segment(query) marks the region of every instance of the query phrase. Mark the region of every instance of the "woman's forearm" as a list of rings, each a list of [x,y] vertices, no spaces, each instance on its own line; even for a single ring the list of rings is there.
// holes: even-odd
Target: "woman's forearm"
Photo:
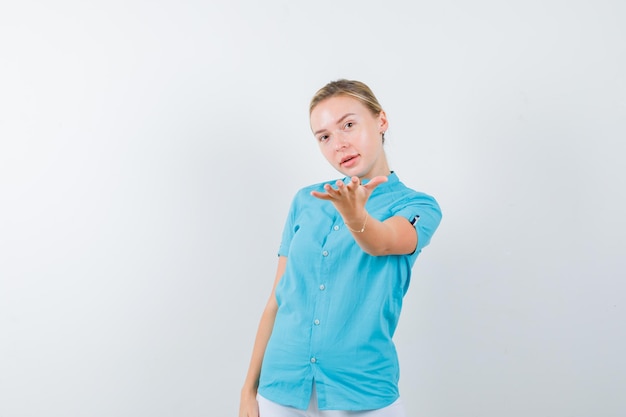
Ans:
[[[260,321],[255,340],[251,359],[248,371],[242,390],[242,392],[251,393],[256,393],[263,358],[267,344],[271,335],[276,315],[276,310],[268,300],[268,303],[264,310]]]
[[[276,286],[284,273],[286,266],[287,258],[282,255],[279,259],[276,275],[270,297],[262,314],[255,340],[251,359],[247,375],[241,393],[256,394],[264,354],[273,329],[275,319],[278,308],[275,295]]]
[[[417,245],[417,236],[414,227],[404,218],[396,216],[390,218],[382,222],[375,219],[366,213],[365,221],[362,217],[354,217],[361,220],[351,220],[344,219],[355,240],[364,251],[369,254],[374,256],[395,255],[408,254],[413,252]],[[356,230],[353,225],[358,225]]]

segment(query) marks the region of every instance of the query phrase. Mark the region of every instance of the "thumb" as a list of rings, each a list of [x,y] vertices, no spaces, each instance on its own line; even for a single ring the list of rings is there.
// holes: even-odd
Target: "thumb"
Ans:
[[[388,181],[388,178],[385,176],[377,176],[373,178],[363,187],[365,187],[371,191],[377,187],[379,185]]]

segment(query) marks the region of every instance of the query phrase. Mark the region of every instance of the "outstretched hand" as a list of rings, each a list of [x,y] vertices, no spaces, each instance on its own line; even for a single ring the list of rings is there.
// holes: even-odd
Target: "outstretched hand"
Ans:
[[[359,215],[364,211],[365,204],[376,187],[388,180],[386,176],[377,176],[373,178],[365,185],[361,185],[359,178],[353,175],[349,183],[345,184],[341,179],[336,182],[336,189],[329,184],[324,185],[325,192],[312,191],[311,195],[319,199],[331,201],[344,218]]]

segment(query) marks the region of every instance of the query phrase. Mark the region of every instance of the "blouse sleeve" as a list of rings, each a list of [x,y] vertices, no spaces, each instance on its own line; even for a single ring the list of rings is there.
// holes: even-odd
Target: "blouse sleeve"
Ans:
[[[416,230],[418,238],[417,247],[415,253],[419,253],[422,249],[430,243],[431,238],[441,222],[442,214],[438,202],[432,197],[423,193],[418,193],[407,197],[394,206],[392,210],[394,215],[401,216],[409,220]]]
[[[296,230],[296,219],[298,195],[299,196],[301,192],[298,192],[293,199],[286,219],[282,234],[282,236],[278,251],[278,256],[288,256],[291,243],[293,237]]]

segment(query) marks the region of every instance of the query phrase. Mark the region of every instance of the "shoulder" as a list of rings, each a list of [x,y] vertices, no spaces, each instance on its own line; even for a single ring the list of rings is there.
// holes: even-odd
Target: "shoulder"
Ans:
[[[404,194],[405,198],[418,203],[433,205],[440,206],[434,196],[431,195],[424,192],[418,191],[408,188],[407,187]]]
[[[429,212],[436,217],[441,217],[441,209],[438,202],[435,197],[428,193],[409,188],[396,177],[396,181],[390,181],[391,183],[389,188],[386,193],[390,199],[391,210],[392,212],[401,211],[409,207],[417,208],[419,213]]]
[[[383,193],[389,196],[393,196],[395,200],[408,200],[426,203],[433,203],[438,205],[435,197],[425,192],[416,190],[405,185],[394,172],[389,178],[388,183],[383,184],[380,186]]]

